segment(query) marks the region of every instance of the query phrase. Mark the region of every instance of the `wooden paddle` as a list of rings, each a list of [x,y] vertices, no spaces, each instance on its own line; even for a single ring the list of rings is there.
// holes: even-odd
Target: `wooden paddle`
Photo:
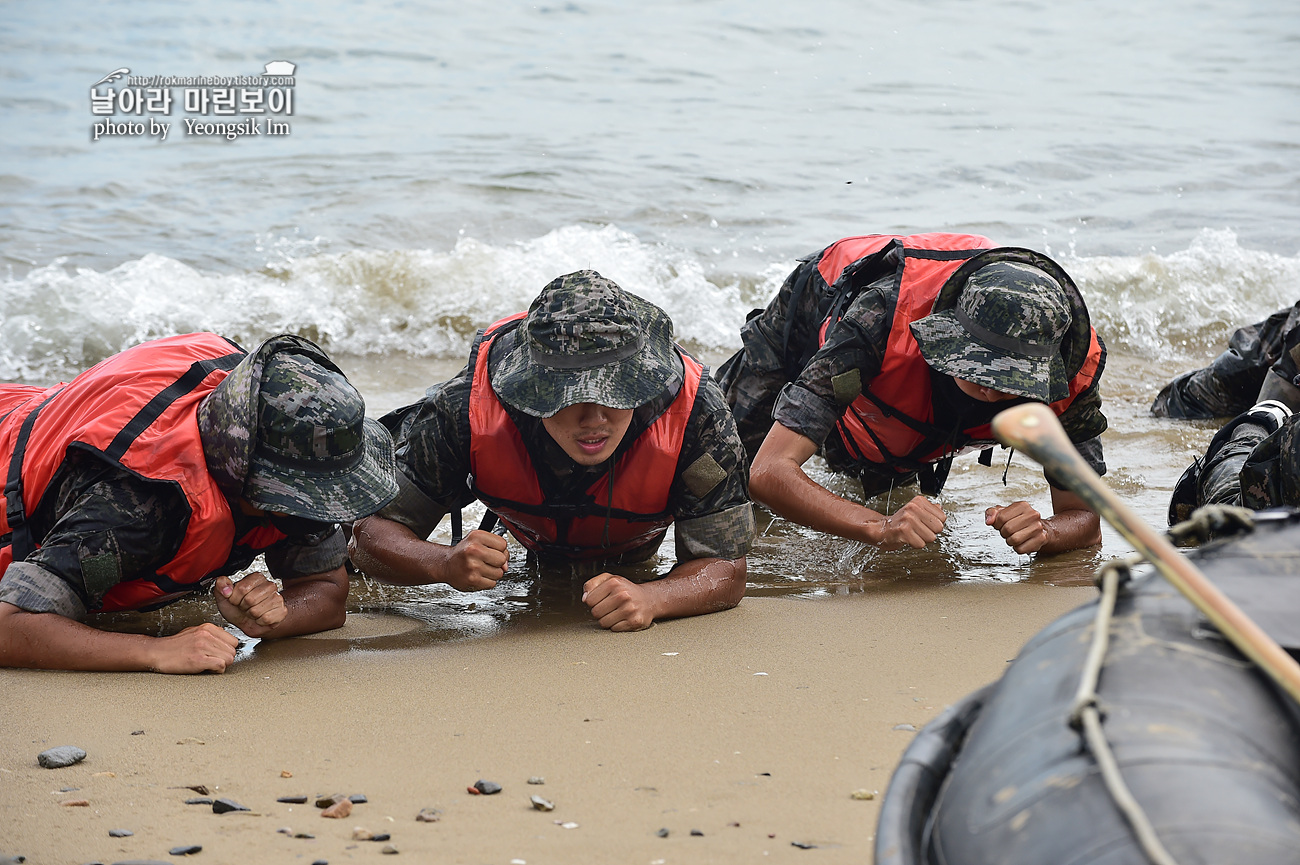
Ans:
[[[993,432],[1003,444],[1020,450],[1041,464],[1059,481],[1065,484],[1111,525],[1173,585],[1197,607],[1229,641],[1263,670],[1300,704],[1300,665],[1209,581],[1191,561],[1179,553],[1163,535],[1153,529],[1116,496],[1075,450],[1053,412],[1042,403],[1029,403],[1010,408],[997,415],[992,422]]]

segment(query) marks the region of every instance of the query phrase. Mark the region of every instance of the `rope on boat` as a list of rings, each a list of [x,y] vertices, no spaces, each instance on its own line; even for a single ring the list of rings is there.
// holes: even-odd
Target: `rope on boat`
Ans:
[[[1103,730],[1104,713],[1100,705],[1097,687],[1109,642],[1110,630],[1119,588],[1131,579],[1131,568],[1146,560],[1140,553],[1127,558],[1108,562],[1098,569],[1095,579],[1102,592],[1096,615],[1092,640],[1069,717],[1069,725],[1082,735],[1087,747],[1097,761],[1103,781],[1112,798],[1131,826],[1143,851],[1155,865],[1178,865],[1164,847],[1144,811],[1125,783]],[[1250,530],[1255,523],[1253,510],[1225,505],[1210,505],[1198,509],[1186,520],[1171,528],[1167,534],[1174,543],[1205,539],[1228,530],[1237,531]]]
[[[1094,633],[1069,718],[1070,726],[1081,733],[1089,750],[1097,761],[1103,781],[1110,795],[1133,829],[1144,852],[1154,865],[1178,865],[1164,847],[1144,811],[1125,784],[1102,727],[1103,714],[1099,705],[1097,685],[1109,641],[1110,628],[1120,584],[1131,579],[1131,566],[1144,560],[1138,555],[1127,559],[1110,562],[1102,566],[1097,573],[1102,592],[1094,624]]]

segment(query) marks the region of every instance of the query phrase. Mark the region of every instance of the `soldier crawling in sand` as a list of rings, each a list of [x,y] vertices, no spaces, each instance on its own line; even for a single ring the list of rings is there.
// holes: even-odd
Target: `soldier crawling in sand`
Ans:
[[[223,672],[236,658],[237,637],[209,622],[163,637],[101,631],[82,622],[88,612],[152,609],[195,593],[211,592],[221,616],[253,638],[288,637],[342,626],[348,591],[345,541],[339,524],[372,513],[396,495],[391,438],[379,423],[365,418],[362,398],[319,347],[294,335],[275,336],[250,354],[216,334],[200,333],[157,339],[108,358],[68,383],[48,388],[0,384],[0,469],[7,474],[0,520],[0,666],[79,670],[150,670],[169,673]],[[230,580],[261,554],[283,589],[261,572]]]
[[[741,330],[744,348],[719,369],[719,377],[752,463],[751,491],[755,499],[787,519],[833,534],[890,549],[924,546],[935,540],[947,520],[942,507],[930,499],[942,489],[954,456],[968,449],[983,449],[982,462],[991,457],[990,419],[999,411],[1027,399],[1047,403],[1059,417],[1073,443],[1099,475],[1106,472],[1099,436],[1107,427],[1097,386],[1105,363],[1105,348],[1092,328],[1082,296],[1067,273],[1050,258],[1027,249],[1000,247],[981,236],[932,233],[907,237],[880,235],[845,238],[801,261],[766,309],[755,311]],[[1057,553],[1096,544],[1101,541],[1099,516],[1049,475],[1053,515],[1045,518],[1026,500],[987,509],[984,520],[1018,553]],[[922,492],[889,516],[830,492],[806,475],[802,465],[819,450],[833,470],[859,476],[868,498],[917,478]]]
[[[527,311],[491,324],[474,343],[467,366],[455,377],[430,389],[424,400],[384,418],[397,442],[399,496],[383,510],[353,526],[353,562],[376,580],[407,585],[445,583],[464,592],[491,588],[508,570],[507,539],[481,527],[449,546],[425,540],[444,516],[478,499],[540,563],[578,564],[596,574],[582,585],[582,599],[601,626],[614,631],[640,630],[663,618],[698,615],[736,606],[745,592],[745,556],[756,534],[744,452],[723,396],[702,365],[672,342],[672,320],[660,309],[589,269],[561,276],[546,286]],[[659,578],[639,583],[619,573],[654,556],[672,523],[674,527],[676,566]]]

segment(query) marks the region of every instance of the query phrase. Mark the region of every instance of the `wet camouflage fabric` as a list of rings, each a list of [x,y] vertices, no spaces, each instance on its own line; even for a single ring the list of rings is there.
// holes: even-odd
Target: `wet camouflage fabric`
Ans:
[[[928,365],[943,373],[1004,392],[1047,402],[1068,397],[1068,382],[1059,346],[1072,320],[1071,304],[1063,288],[1047,274],[1032,266],[1016,262],[995,262],[973,272],[966,281],[956,307],[934,313],[911,324],[911,330]]]
[[[670,378],[681,375],[681,362],[673,348],[672,322],[660,308],[622,289],[595,271],[585,270],[560,276],[545,287],[533,303],[518,330],[524,335],[511,352],[500,360],[492,382],[499,399],[530,416],[547,417],[572,404],[588,402],[626,410],[642,405],[662,392]]]
[[[243,360],[200,405],[198,416],[209,471],[230,500],[242,497],[259,508],[324,521],[349,521],[374,512],[396,494],[391,440],[380,424],[364,418],[364,401],[333,363],[313,343],[290,334],[271,338]]]
[[[670,489],[668,508],[675,516],[676,555],[680,561],[706,557],[736,559],[750,550],[756,529],[748,492],[747,461],[724,400],[716,385],[706,376],[687,424],[677,476]],[[406,525],[419,537],[428,537],[445,514],[474,501],[466,482],[469,471],[470,434],[467,409],[471,383],[468,366],[452,379],[430,388],[423,401],[390,414],[383,419],[396,438],[400,493],[379,515]],[[608,470],[607,464],[588,468],[575,463],[546,432],[540,419],[504,406],[536,457],[534,463],[548,501],[580,501],[588,488]],[[634,410],[632,423],[617,454],[621,454],[667,408],[684,383],[680,364],[663,391]],[[516,330],[500,336],[492,345],[488,368],[495,389],[500,359],[517,349],[520,338]],[[719,468],[693,480],[689,469],[706,454]],[[655,552],[658,542],[634,553],[644,558]],[[623,561],[635,561],[633,554],[624,554]]]
[[[1258,510],[1281,506],[1300,507],[1300,415],[1293,416],[1274,432],[1240,415],[1229,425],[1235,427],[1225,436],[1216,436],[1207,449],[1206,455],[1190,466],[1176,486],[1169,512],[1170,525],[1185,519],[1198,507],[1209,504],[1222,504],[1242,506]]]
[[[183,540],[190,510],[182,492],[171,482],[145,480],[86,451],[74,450],[30,519],[34,535],[41,544],[26,561],[11,564],[0,581],[0,599],[32,612],[51,612],[78,620],[98,608],[104,595],[117,583],[153,573],[173,558]],[[269,571],[283,580],[330,571],[344,563],[346,552],[342,531],[336,530],[313,544],[282,541],[266,553]],[[207,577],[233,573],[247,566],[259,552],[236,546],[225,565]],[[257,521],[237,513],[236,538],[250,530]]]
[[[765,309],[754,311],[740,331],[744,348],[724,364],[717,377],[734,415],[742,440],[751,461],[774,420],[817,443],[833,470],[859,474],[835,432],[835,424],[861,387],[865,387],[880,370],[899,294],[892,273],[865,286],[835,325],[828,329],[826,343],[818,348],[818,330],[826,313],[814,290],[801,294],[790,325],[789,353],[783,345],[793,287],[803,268],[816,268],[816,256],[811,256],[798,266]],[[1099,437],[1107,425],[1096,383],[1079,396],[1060,419],[1071,441],[1100,476],[1107,472]],[[962,430],[972,425],[965,416],[953,416],[952,411],[987,411],[953,396],[946,407],[936,403],[934,423]],[[858,388],[836,387],[847,379],[855,380]],[[938,399],[948,392],[942,385],[933,389]],[[932,375],[932,384],[944,384]]]
[[[1296,389],[1300,368],[1300,301],[1295,306],[1278,311],[1263,321],[1237,329],[1230,337],[1227,348],[1206,367],[1179,375],[1159,392],[1150,409],[1155,416],[1186,419],[1200,419],[1234,416],[1248,410],[1258,402],[1268,398],[1280,399],[1300,412],[1300,390]]]

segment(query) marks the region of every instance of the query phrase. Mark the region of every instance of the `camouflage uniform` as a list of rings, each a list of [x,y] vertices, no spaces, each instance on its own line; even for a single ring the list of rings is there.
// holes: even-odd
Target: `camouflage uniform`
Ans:
[[[861,475],[868,496],[907,480],[907,476],[880,473],[852,459],[834,427],[848,406],[881,370],[898,298],[897,279],[893,272],[866,285],[827,332],[825,342],[819,347],[819,330],[828,313],[828,302],[815,291],[802,291],[795,310],[787,309],[803,270],[817,268],[818,256],[807,257],[788,278],[765,310],[755,310],[741,330],[744,348],[724,364],[718,375],[751,461],[774,421],[818,444],[832,470]],[[935,425],[957,432],[984,423],[1015,402],[989,403],[970,398],[956,387],[952,374],[1008,392],[1017,392],[1015,387],[1053,389],[1035,396],[1058,399],[1063,378],[1058,353],[1050,377],[1043,371],[996,370],[997,359],[991,356],[964,369],[961,365],[971,352],[958,348],[970,342],[961,329],[936,313],[911,325],[928,363],[935,362],[918,326],[938,318],[926,335],[946,371],[930,370]],[[1078,397],[1060,419],[1071,441],[1098,474],[1106,470],[1099,434],[1107,428],[1096,384]],[[978,288],[979,270],[967,284]],[[990,369],[996,376],[982,380]],[[1050,484],[1063,489],[1049,476]]]
[[[1267,409],[1268,403],[1262,403],[1235,418],[1212,439],[1204,458],[1196,460],[1184,473],[1175,488],[1169,511],[1169,521],[1171,525],[1186,519],[1196,507],[1211,504],[1242,506],[1257,510],[1278,507],[1300,507],[1300,415],[1287,415],[1278,407]]]
[[[589,488],[608,472],[608,460],[597,466],[583,466],[573,461],[545,430],[541,419],[579,401],[634,410],[631,424],[612,460],[625,453],[675,399],[684,382],[683,366],[672,345],[672,323],[662,311],[593,272],[585,270],[556,279],[533,304],[525,323],[492,341],[487,368],[490,383],[526,445],[547,502],[580,502]],[[747,491],[748,473],[744,452],[720,390],[705,374],[685,428],[683,448],[669,494],[668,511],[674,515],[677,558],[681,561],[706,557],[733,559],[746,555],[756,530]],[[474,500],[466,481],[470,468],[471,433],[468,415],[472,367],[468,366],[455,377],[430,389],[423,400],[383,418],[397,442],[400,495],[379,514],[409,527],[418,537],[428,537],[444,515]],[[643,561],[656,551],[658,542],[623,554],[621,562]]]
[[[307,341],[288,335],[274,338],[239,363],[196,411],[206,464],[229,501],[236,540],[225,563],[194,586],[204,592],[216,577],[245,569],[263,551],[271,575],[283,580],[323,573],[340,567],[346,559],[346,541],[335,520],[373,511],[396,494],[388,434],[374,421],[363,422],[364,404],[320,350]],[[0,599],[30,612],[49,612],[81,620],[115,584],[151,574],[175,557],[184,540],[192,510],[177,483],[144,478],[88,449],[72,449],[27,520],[40,545],[22,561],[11,562],[0,581]],[[262,525],[278,528],[287,537],[265,551],[246,546],[238,541]],[[290,416],[313,421],[317,447],[305,446],[293,433]],[[245,515],[236,504],[241,497],[258,507],[297,517]],[[375,452],[361,446],[362,427],[368,442],[382,436]],[[349,495],[330,495],[346,476]],[[359,494],[354,486],[360,477],[373,488]]]
[[[1271,398],[1283,400],[1294,410],[1300,410],[1300,391],[1296,387],[1300,372],[1300,301],[1294,306],[1275,313],[1265,320],[1236,330],[1229,339],[1228,348],[1206,367],[1179,375],[1162,389],[1153,402],[1150,410],[1155,416],[1185,419],[1198,419],[1233,416],[1242,413],[1258,402]]]

